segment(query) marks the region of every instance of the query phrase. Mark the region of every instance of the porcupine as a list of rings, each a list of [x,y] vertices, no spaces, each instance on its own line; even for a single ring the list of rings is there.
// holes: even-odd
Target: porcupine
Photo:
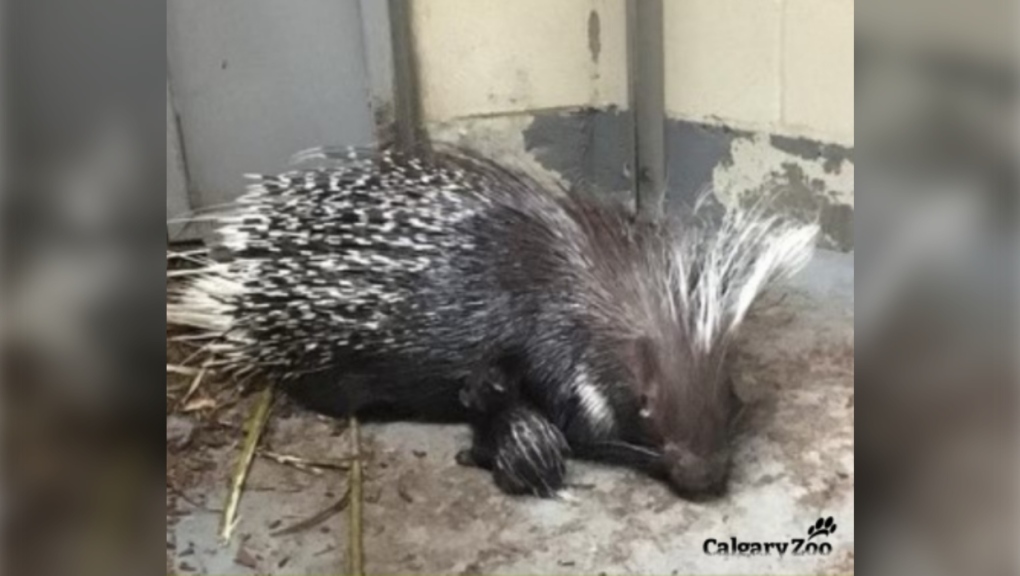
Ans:
[[[522,410],[521,402],[495,403],[502,415],[463,405],[461,391],[490,385],[483,375],[510,365],[514,373],[503,378],[527,404],[521,424],[533,430],[557,430],[577,456],[623,463],[662,477],[681,493],[704,493],[723,487],[730,465],[729,423],[736,404],[725,361],[735,332],[757,295],[771,282],[797,270],[810,255],[817,227],[792,223],[756,208],[729,209],[718,226],[657,224],[634,219],[628,210],[573,190],[553,190],[525,174],[454,148],[418,156],[385,149],[319,152],[323,166],[259,177],[233,208],[219,216],[218,260],[199,273],[168,308],[168,320],[214,333],[212,365],[238,374],[257,373],[274,381],[310,409],[337,416],[357,414],[426,419],[507,418],[506,410]],[[519,467],[535,467],[501,426],[491,439],[476,425],[475,442],[520,457]],[[542,466],[530,492],[548,495],[563,481],[559,461]],[[550,439],[539,452],[562,459],[567,455]]]

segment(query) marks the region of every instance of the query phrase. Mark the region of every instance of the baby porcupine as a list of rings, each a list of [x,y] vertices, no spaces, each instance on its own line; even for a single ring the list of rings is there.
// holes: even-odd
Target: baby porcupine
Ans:
[[[470,378],[461,392],[461,401],[469,410],[469,418],[474,436],[471,448],[457,453],[457,462],[463,465],[481,467],[492,471],[496,484],[506,492],[513,494],[532,494],[540,496],[553,496],[563,484],[566,473],[566,459],[571,451],[562,433],[520,395],[518,376],[514,370],[504,367],[490,366]]]
[[[274,381],[306,406],[327,414],[463,420],[468,416],[459,394],[472,375],[513,358],[524,403],[511,403],[507,410],[522,410],[529,430],[559,431],[576,454],[634,465],[663,476],[678,492],[711,492],[725,485],[730,459],[730,420],[735,407],[728,372],[728,350],[748,309],[765,287],[797,270],[810,256],[817,228],[765,213],[761,205],[731,207],[715,225],[696,217],[689,224],[638,222],[624,206],[610,204],[578,191],[553,190],[525,175],[456,149],[416,156],[387,150],[325,150],[305,157],[319,164],[275,176],[261,176],[233,206],[208,217],[219,225],[210,263],[172,296],[166,320],[204,330],[209,366],[241,376],[255,374]],[[555,453],[553,440],[541,453]],[[508,425],[497,440],[514,433]]]

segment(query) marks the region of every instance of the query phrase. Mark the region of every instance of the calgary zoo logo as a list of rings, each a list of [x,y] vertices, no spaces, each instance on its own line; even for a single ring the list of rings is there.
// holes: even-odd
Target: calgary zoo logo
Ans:
[[[777,554],[781,557],[788,553],[798,556],[808,556],[827,555],[832,552],[832,544],[821,540],[837,531],[837,526],[832,516],[825,518],[820,518],[807,529],[807,538],[793,538],[783,541],[741,541],[731,536],[729,540],[706,539],[703,544],[703,550],[705,554],[715,556],[755,556]]]

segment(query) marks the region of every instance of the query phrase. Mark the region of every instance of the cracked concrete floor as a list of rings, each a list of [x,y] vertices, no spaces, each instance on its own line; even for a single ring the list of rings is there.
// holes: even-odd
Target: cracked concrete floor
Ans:
[[[508,497],[499,492],[485,472],[456,466],[453,454],[469,442],[465,427],[398,423],[363,426],[363,440],[372,457],[367,467],[364,510],[366,569],[370,574],[445,573],[558,574],[671,573],[852,573],[854,569],[854,401],[853,256],[823,252],[792,283],[759,306],[746,328],[735,360],[738,393],[750,406],[746,429],[739,438],[730,494],[717,502],[693,503],[679,499],[660,484],[629,471],[572,461],[570,475],[572,501]],[[217,539],[219,516],[239,434],[235,432],[168,454],[168,467],[186,471],[168,482],[167,569],[177,573],[216,574],[342,574],[346,566],[346,513],[337,514],[309,529],[283,536],[275,532],[316,514],[338,500],[346,487],[346,473],[332,470],[316,476],[260,457],[253,467],[240,508],[240,523],[233,543],[223,547]],[[290,407],[276,413],[265,440],[274,451],[316,459],[342,457],[348,445],[337,424]],[[807,537],[807,528],[820,517],[833,516],[839,529],[823,540],[833,547],[826,555],[713,556],[703,553],[705,539],[772,542]],[[242,418],[250,398],[231,408],[235,422]]]

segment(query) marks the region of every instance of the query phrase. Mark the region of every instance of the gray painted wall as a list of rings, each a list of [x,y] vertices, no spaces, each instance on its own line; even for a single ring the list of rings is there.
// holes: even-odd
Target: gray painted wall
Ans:
[[[179,118],[193,209],[221,203],[238,196],[244,187],[243,173],[283,170],[292,153],[315,145],[368,144],[374,140],[374,125],[370,97],[373,85],[368,76],[362,34],[363,23],[358,0],[305,0],[297,4],[275,0],[169,0],[167,8],[167,56],[173,103]]]

